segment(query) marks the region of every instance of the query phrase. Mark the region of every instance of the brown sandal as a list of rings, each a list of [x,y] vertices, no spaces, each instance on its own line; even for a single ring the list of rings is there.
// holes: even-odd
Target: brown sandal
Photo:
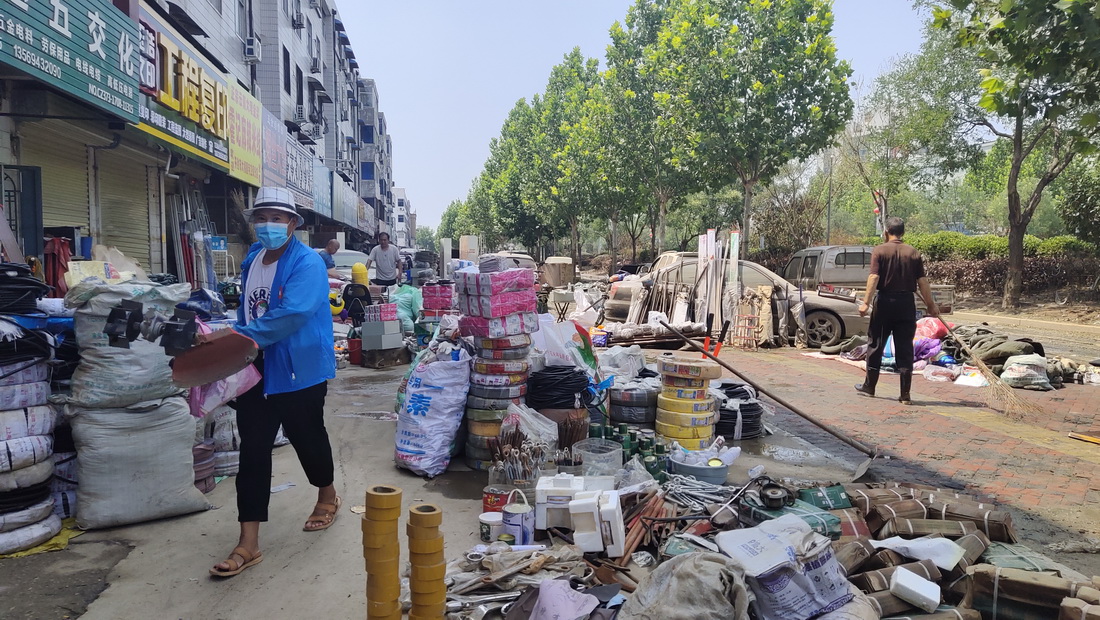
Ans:
[[[263,561],[262,552],[257,552],[254,556],[242,547],[238,545],[224,561],[236,567],[230,570],[220,570],[215,566],[210,569],[210,574],[219,577],[231,577],[239,574],[245,570]],[[244,562],[238,562],[234,560],[234,556],[239,556]]]
[[[341,499],[338,495],[334,503],[329,503],[317,502],[315,506],[314,512],[307,520],[302,531],[313,532],[322,531],[329,528],[334,523],[341,505]],[[313,528],[309,527],[309,523],[320,523],[321,525]]]

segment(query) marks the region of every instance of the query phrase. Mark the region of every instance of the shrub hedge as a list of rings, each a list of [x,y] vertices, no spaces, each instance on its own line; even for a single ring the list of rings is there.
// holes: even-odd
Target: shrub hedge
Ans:
[[[1089,283],[1100,273],[1100,257],[1063,254],[1056,256],[1038,256],[1025,258],[1023,293],[1036,293]],[[932,283],[953,284],[959,292],[999,294],[1003,291],[1008,264],[1007,257],[949,260],[926,263],[926,271]]]
[[[981,260],[995,258],[1006,258],[1008,254],[1008,240],[1006,236],[990,235],[966,235],[961,233],[944,231],[930,234],[914,234],[905,236],[905,241],[920,251],[927,261]],[[1042,239],[1028,234],[1024,240],[1024,252],[1026,257],[1045,257],[1070,256],[1088,257],[1097,255],[1098,249],[1096,245],[1068,235]],[[880,238],[875,237],[862,240],[867,245],[875,245],[881,242]]]

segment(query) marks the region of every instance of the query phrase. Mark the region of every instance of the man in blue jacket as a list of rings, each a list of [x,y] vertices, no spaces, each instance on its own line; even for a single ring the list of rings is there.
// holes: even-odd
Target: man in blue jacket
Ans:
[[[231,577],[263,560],[259,547],[259,524],[268,520],[273,445],[280,425],[296,452],[310,483],[319,488],[316,506],[303,527],[310,532],[327,529],[336,518],[341,502],[335,491],[332,449],[324,423],[324,407],[328,380],[335,377],[335,362],[326,270],[321,256],[294,237],[293,231],[304,223],[287,188],[261,187],[252,208],[246,211],[260,241],[252,246],[241,268],[242,299],[235,331],[254,340],[262,351],[255,365],[264,377],[258,385],[237,399],[237,426],[241,441],[239,472],[236,479],[240,542],[225,561],[214,566],[210,572],[215,576]]]

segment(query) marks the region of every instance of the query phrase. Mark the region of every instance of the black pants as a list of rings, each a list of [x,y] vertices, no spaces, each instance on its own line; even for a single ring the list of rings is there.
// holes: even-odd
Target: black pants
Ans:
[[[879,292],[871,316],[869,328],[870,341],[866,361],[868,370],[879,370],[888,338],[893,335],[894,358],[899,371],[907,370],[912,371],[914,360],[913,340],[916,330],[916,310],[914,293],[905,293]]]
[[[238,475],[236,481],[239,522],[267,521],[272,472],[272,449],[280,425],[295,451],[310,483],[318,488],[333,484],[334,466],[331,446],[324,422],[324,404],[327,391],[327,382],[293,392],[264,396],[264,383],[262,379],[255,387],[237,399],[237,427],[241,439]],[[262,370],[262,360],[256,364]]]
[[[385,280],[376,278],[376,279],[371,280],[372,284],[385,287],[396,285],[397,281],[396,279]]]

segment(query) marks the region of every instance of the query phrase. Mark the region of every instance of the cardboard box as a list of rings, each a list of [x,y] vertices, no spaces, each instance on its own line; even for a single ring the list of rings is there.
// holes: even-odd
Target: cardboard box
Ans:
[[[362,350],[382,350],[399,348],[404,346],[404,336],[400,333],[395,334],[373,335],[362,334]]]
[[[386,321],[374,321],[364,322],[361,327],[361,334],[364,339],[369,336],[378,336],[394,334],[400,334],[402,330],[400,321],[394,320],[388,320]]]

